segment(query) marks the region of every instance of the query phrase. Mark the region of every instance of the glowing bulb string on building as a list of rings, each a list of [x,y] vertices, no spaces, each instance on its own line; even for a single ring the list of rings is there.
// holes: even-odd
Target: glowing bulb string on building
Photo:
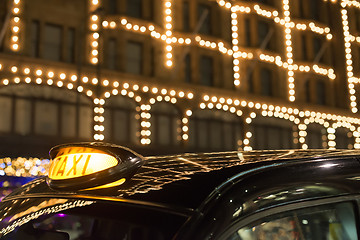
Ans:
[[[290,17],[289,0],[283,0],[282,18],[279,17],[280,13],[275,9],[252,3],[242,3],[242,5],[234,5],[223,0],[217,1],[219,6],[231,10],[232,26],[232,44],[216,39],[207,40],[198,35],[181,34],[173,31],[172,20],[172,1],[164,0],[164,28],[140,20],[122,17],[113,20],[105,17],[101,23],[96,11],[101,4],[100,0],[92,0],[89,6],[89,34],[87,39],[89,48],[89,64],[98,64],[100,28],[109,29],[115,29],[117,25],[127,31],[132,31],[142,34],[146,34],[165,43],[165,66],[170,67],[177,63],[173,61],[173,48],[191,44],[211,50],[216,50],[233,58],[234,78],[234,86],[241,86],[240,65],[240,59],[257,59],[263,62],[269,62],[286,70],[288,77],[289,101],[294,103],[296,90],[294,79],[295,72],[310,72],[326,76],[333,81],[336,77],[334,69],[317,64],[296,64],[293,60],[291,35],[292,31],[311,31],[317,34],[325,36],[327,40],[332,41],[331,28],[312,22],[293,21]],[[245,121],[248,126],[257,115],[279,118],[291,121],[296,125],[307,124],[314,122],[324,126],[328,131],[328,147],[334,147],[334,130],[338,127],[348,128],[356,138],[354,147],[359,148],[360,141],[358,140],[360,119],[346,113],[342,115],[302,109],[298,109],[296,105],[291,103],[280,106],[274,103],[251,100],[238,99],[235,93],[230,93],[225,104],[220,101],[210,102],[206,100],[209,93],[203,92],[193,93],[189,90],[172,88],[168,86],[159,84],[146,84],[140,85],[135,82],[112,79],[97,79],[95,74],[77,76],[74,70],[72,73],[53,70],[46,72],[49,66],[26,66],[24,62],[20,64],[16,62],[0,65],[1,71],[10,76],[0,80],[3,86],[14,84],[32,84],[53,86],[79,92],[94,100],[94,140],[104,141],[104,106],[106,99],[119,94],[133,99],[141,107],[137,110],[141,118],[141,144],[151,144],[150,118],[151,120],[150,107],[157,102],[164,101],[174,104],[183,99],[190,102],[194,102],[199,105],[190,109],[184,109],[182,124],[182,140],[187,141],[189,137],[187,124],[191,119],[192,111],[198,109],[211,108],[221,109],[235,114],[246,109],[249,113]],[[262,17],[271,19],[278,25],[284,28],[284,37],[286,53],[286,60],[271,52],[257,52],[238,46],[237,21],[238,14],[256,14]],[[352,66],[351,43],[359,40],[348,32],[346,7],[360,7],[357,1],[341,1],[344,32],[348,81],[351,109],[353,113],[357,112],[355,92],[355,84],[359,83],[359,78],[353,75]],[[19,51],[22,47],[18,36],[22,30],[21,22],[22,2],[18,0],[14,0],[11,45],[13,51]],[[307,148],[305,137],[306,128],[301,127],[299,137],[302,148]],[[244,146],[240,147],[246,150],[251,149],[251,131],[244,140]],[[94,94],[94,87],[101,84],[105,90],[99,95]],[[215,98],[222,99],[222,94],[212,94]],[[146,94],[149,99],[141,97]]]
[[[53,86],[59,88],[63,88],[83,94],[93,99],[94,107],[94,130],[98,132],[94,136],[94,140],[103,140],[104,123],[104,105],[107,99],[113,96],[120,95],[133,99],[140,106],[137,110],[141,118],[141,144],[150,144],[151,135],[150,126],[151,113],[150,115],[151,106],[157,102],[165,101],[172,104],[176,104],[180,101],[195,102],[200,102],[198,107],[190,109],[184,109],[181,129],[185,130],[182,135],[184,141],[188,141],[188,122],[191,121],[192,112],[198,109],[216,109],[235,114],[240,117],[243,116],[243,112],[249,112],[244,123],[250,125],[252,120],[258,115],[269,117],[281,118],[292,122],[296,125],[303,124],[307,125],[314,122],[324,126],[327,129],[335,129],[338,127],[344,127],[349,129],[354,136],[359,136],[359,130],[355,126],[360,126],[360,119],[350,116],[299,109],[289,103],[288,106],[280,106],[275,104],[252,101],[227,96],[226,98],[215,94],[211,96],[205,93],[195,93],[182,89],[176,89],[169,87],[160,88],[160,86],[151,84],[145,85],[140,85],[135,82],[122,82],[110,79],[106,79],[100,82],[94,77],[84,75],[80,77],[75,74],[53,71],[46,72],[40,69],[46,69],[46,66],[35,68],[1,64],[1,71],[8,74],[9,78],[4,79],[0,82],[5,87],[9,85],[28,84]],[[100,96],[94,96],[94,91],[92,90],[97,84],[101,84],[106,91]],[[249,143],[241,148],[245,150],[251,150],[251,133],[246,135],[244,143]],[[356,137],[355,142],[355,148],[359,148],[360,140]],[[305,142],[300,139],[303,148],[307,147]],[[78,86],[76,89],[72,86],[78,80]],[[335,127],[330,124],[337,124]],[[333,142],[329,146],[333,146]]]

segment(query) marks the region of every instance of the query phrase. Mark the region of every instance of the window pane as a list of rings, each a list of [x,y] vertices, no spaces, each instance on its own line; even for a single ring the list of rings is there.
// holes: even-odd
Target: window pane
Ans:
[[[142,18],[142,0],[127,0],[127,15],[131,16],[132,17],[138,18]]]
[[[320,12],[319,5],[318,1],[315,1],[311,0],[310,2],[309,0],[310,6],[310,10],[311,18],[315,20],[320,20]]]
[[[187,54],[185,57],[185,82],[187,83],[191,83],[191,59],[190,54]]]
[[[210,147],[215,150],[218,150],[222,148],[223,140],[222,126],[221,122],[212,120],[210,122]]]
[[[197,141],[196,136],[197,138],[197,133],[198,129],[195,127],[199,124],[197,124],[197,119],[193,118],[191,118],[188,124],[189,126],[189,131],[188,136],[189,134],[189,141],[188,139],[189,145],[189,146],[194,147],[196,146]]]
[[[111,69],[116,69],[117,54],[117,50],[116,41],[115,39],[109,39],[107,47],[108,53],[107,51],[108,61],[107,59],[108,64],[108,68]]]
[[[16,99],[15,108],[15,129],[16,133],[23,135],[26,135],[30,133],[31,123],[31,104],[30,100],[24,99]]]
[[[36,101],[35,104],[35,133],[38,134],[43,135],[54,136],[58,134],[58,107],[56,104],[49,102],[40,101]]]
[[[307,50],[306,35],[302,34],[301,37],[301,44],[302,48],[303,60],[306,60],[304,61],[308,60]]]
[[[322,132],[320,128],[308,128],[307,131],[306,141],[309,148],[310,149],[319,149],[323,148],[323,139],[322,141],[323,136]]]
[[[336,139],[335,138],[336,144],[336,148],[339,149],[349,149],[354,142],[353,139],[351,132],[343,128],[337,128],[335,133]]]
[[[205,56],[201,56],[200,61],[200,81],[201,85],[209,86],[213,86],[213,60],[211,57]]]
[[[261,94],[265,96],[271,96],[273,95],[272,86],[272,80],[271,71],[267,69],[261,69]]]
[[[67,42],[66,57],[66,61],[71,63],[75,62],[75,29],[73,28],[69,28],[67,34]]]
[[[310,80],[307,80],[305,83],[305,92],[306,102],[309,102],[310,104],[311,100],[311,85]]]
[[[71,105],[65,104],[64,103],[61,107],[61,128],[62,130],[61,135],[65,137],[76,137],[76,107]]]
[[[199,118],[197,126],[198,131],[197,129],[198,146],[201,148],[207,148],[208,146],[208,131],[209,131],[207,122],[205,121],[207,120],[200,120]]]
[[[198,7],[198,21],[200,25],[199,33],[204,34],[208,34],[208,35],[212,33],[211,28],[211,10],[210,6],[199,4]]]
[[[322,42],[320,38],[316,37],[314,37],[313,40],[313,51],[314,59],[315,61],[317,57],[320,52],[322,46]],[[321,58],[320,61],[321,63]]]
[[[260,150],[267,149],[268,147],[268,141],[267,136],[268,136],[266,127],[260,126],[261,125],[257,125],[255,126],[254,127],[254,131],[255,135],[253,140],[255,143],[256,148],[254,149]]]
[[[62,31],[61,27],[56,25],[46,24],[45,27],[44,35],[43,54],[43,58],[56,61],[60,61],[61,59],[61,49]]]
[[[128,73],[139,74],[143,73],[142,72],[142,44],[140,43],[133,42],[129,42],[128,41],[126,50],[127,62],[126,69]]]
[[[322,206],[318,206],[282,213],[262,219],[254,224],[240,229],[227,239],[244,239],[248,240],[269,239],[285,239],[289,240],[306,239],[329,239],[327,240],[338,239],[345,240],[358,239],[355,217],[353,205],[350,203],[339,203]]]
[[[282,142],[281,135],[281,129],[274,127],[270,127],[269,125],[268,131],[268,135],[269,139],[268,144],[268,149],[273,149],[271,150],[280,149],[281,147],[281,140]]]
[[[11,126],[12,108],[12,101],[10,97],[0,97],[0,107],[1,111],[0,118],[0,132],[10,132],[11,130]]]
[[[251,19],[247,18],[245,20],[245,35],[246,39],[245,44],[247,47],[251,47],[252,43],[251,45],[251,31],[250,20]]]
[[[189,9],[189,2],[185,1],[184,3],[183,1],[183,31],[188,32],[190,31],[190,26]]]
[[[138,134],[140,126],[140,122],[136,118],[137,113],[134,111],[133,110],[130,114],[130,139],[132,143],[139,143],[139,139],[137,134]]]
[[[239,130],[234,128],[236,127],[231,123],[226,123],[225,121],[223,128],[224,126],[224,144],[223,144],[225,148],[223,149],[226,150],[236,150],[234,142],[236,142],[236,136],[237,134],[235,133]]]
[[[246,73],[248,88],[248,92],[250,93],[254,93],[254,82],[253,73],[253,69],[252,69],[249,67]]]
[[[161,145],[168,145],[171,143],[170,128],[170,120],[168,116],[160,115],[159,114],[157,121],[157,142]]]
[[[264,41],[268,34],[270,29],[269,24],[265,22],[261,21],[259,21],[258,24],[258,47],[265,47],[263,48],[267,49],[268,42],[266,45],[262,45],[265,43]]]
[[[108,13],[111,14],[117,14],[117,0],[108,0]]]
[[[179,130],[181,120],[179,119],[181,118],[174,117],[170,120],[172,120],[172,141],[174,144],[175,145],[179,145],[180,143],[180,134],[178,130]]]
[[[316,94],[317,92],[316,97],[317,101],[316,103],[320,105],[325,105],[326,103],[326,86],[324,82],[322,81],[317,81],[316,86]]]
[[[114,125],[113,134],[115,140],[120,142],[124,142],[128,140],[128,119],[129,117],[127,111],[121,110],[117,110],[113,112],[114,116],[114,120],[113,127]]]
[[[92,137],[92,122],[93,116],[92,112],[93,112],[91,107],[87,106],[81,106],[79,112],[79,137],[85,139],[91,139]]]
[[[35,57],[39,57],[39,22],[37,21],[32,21],[31,26],[31,43],[30,56]]]

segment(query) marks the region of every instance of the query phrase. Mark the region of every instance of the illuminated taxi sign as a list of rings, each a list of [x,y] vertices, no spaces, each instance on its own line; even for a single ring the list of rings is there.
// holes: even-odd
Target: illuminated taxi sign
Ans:
[[[80,143],[76,144],[62,145],[51,149],[50,153],[51,161],[49,173],[47,180],[50,187],[56,190],[90,190],[117,186],[123,184],[127,179],[131,178],[142,165],[142,160],[141,156],[126,148],[120,146],[102,143]]]
[[[84,149],[84,152],[80,153],[69,153],[61,155],[55,158],[52,163],[49,172],[49,178],[54,179],[69,179],[84,176],[98,172],[103,170],[108,169],[117,165],[119,161],[114,157],[105,153],[100,153],[89,151],[89,149]]]

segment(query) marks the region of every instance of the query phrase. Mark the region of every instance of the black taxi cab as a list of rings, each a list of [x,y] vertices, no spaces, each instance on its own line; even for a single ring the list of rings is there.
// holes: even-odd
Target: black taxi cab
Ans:
[[[352,150],[314,150],[304,151],[298,150],[233,152],[190,154],[144,157],[124,147],[102,143],[80,143],[59,146],[50,150],[51,164],[48,176],[36,179],[15,190],[0,203],[0,239],[76,239],[80,240],[99,239],[211,239],[238,240],[278,239],[282,240],[299,239],[359,239],[360,214],[359,210],[360,190],[360,151]]]

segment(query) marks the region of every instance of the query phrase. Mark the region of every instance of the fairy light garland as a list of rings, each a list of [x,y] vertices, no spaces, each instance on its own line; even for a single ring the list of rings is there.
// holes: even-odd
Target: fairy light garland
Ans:
[[[90,41],[90,63],[94,65],[99,63],[99,40],[100,36],[99,32],[100,28],[100,17],[97,13],[97,9],[99,9],[100,5],[99,0],[90,0],[89,15],[89,27],[90,31],[89,35]]]
[[[100,27],[107,29],[121,28],[141,34],[148,34],[152,37],[164,42],[165,50],[165,63],[168,67],[173,66],[173,44],[186,45],[193,44],[210,50],[214,50],[233,57],[234,85],[240,87],[240,59],[257,59],[264,62],[272,63],[286,70],[289,89],[289,102],[295,101],[295,89],[294,76],[295,72],[311,72],[328,77],[331,81],[337,78],[334,69],[318,64],[310,65],[293,63],[291,34],[293,30],[306,31],[311,31],[316,34],[324,35],[328,41],[333,37],[329,28],[318,23],[308,22],[292,21],[290,17],[289,0],[283,0],[283,17],[279,18],[279,12],[261,4],[249,3],[242,3],[245,5],[234,5],[229,2],[218,0],[219,6],[231,11],[232,41],[231,46],[223,41],[206,39],[200,36],[183,35],[173,32],[172,17],[172,0],[164,0],[164,28],[159,27],[140,20],[136,23],[131,23],[127,18],[114,19],[104,16],[105,21],[100,22],[100,17],[96,12],[100,5],[99,0],[91,0],[89,6],[89,26],[90,52],[89,61],[93,64],[97,64],[99,60],[99,49]],[[161,88],[148,85],[140,85],[123,82],[121,86],[118,81],[111,79],[107,80],[97,79],[92,76],[79,76],[70,72],[57,72],[51,71],[47,72],[30,66],[6,66],[6,70],[10,72],[12,76],[1,79],[0,84],[5,86],[13,84],[32,84],[54,86],[71,90],[84,94],[92,99],[94,104],[94,139],[100,141],[104,140],[104,105],[106,99],[120,94],[133,99],[139,104],[138,113],[141,125],[140,136],[140,142],[145,145],[151,144],[150,135],[151,105],[162,100],[174,104],[181,98],[191,100],[195,97],[193,93],[175,89],[167,89],[167,93],[163,94]],[[328,131],[328,147],[336,147],[335,136],[332,129],[337,129],[328,122],[342,122],[351,124],[351,131],[355,139],[354,148],[360,148],[359,128],[353,127],[360,124],[360,119],[352,117],[321,113],[312,111],[304,111],[294,108],[228,98],[225,104],[213,100],[215,96],[203,101],[199,105],[200,109],[218,109],[242,116],[242,108],[253,109],[245,121],[249,126],[257,114],[268,117],[282,118],[294,122],[298,127],[299,138],[302,148],[306,148],[307,124],[313,122],[323,125]],[[286,57],[283,61],[279,55],[266,52],[255,52],[240,47],[238,43],[238,14],[254,14],[266,18],[271,19],[277,24],[284,26]],[[355,7],[360,8],[359,2],[343,0],[341,13],[343,20],[347,66],[347,72],[352,113],[357,111],[355,92],[354,84],[360,83],[359,78],[353,76],[352,66],[351,43],[360,43],[360,37],[351,35],[348,29],[347,11],[345,7]],[[193,110],[188,109],[181,120],[182,140],[188,140],[188,124]],[[20,17],[15,15],[21,13],[20,0],[14,0],[13,23],[20,23]],[[252,133],[248,130],[243,141],[244,149],[250,150]],[[95,95],[93,88],[101,83],[106,90],[100,97]],[[152,95],[149,101],[145,101],[140,94]],[[300,118],[309,119],[309,123],[300,123]],[[15,37],[12,44],[16,44],[19,39]],[[4,69],[4,65],[0,63],[0,70]],[[20,29],[19,24],[16,33],[18,34]],[[333,4],[337,1],[330,0]],[[79,83],[75,85],[77,78]],[[187,112],[191,111],[190,117]],[[19,6],[19,10],[14,9]]]
[[[10,22],[11,30],[11,42],[10,40],[11,50],[12,50],[16,52],[20,50],[19,39],[20,28],[21,20],[20,16],[21,12],[21,4],[22,4],[21,0],[13,0],[12,4],[12,18]]]

